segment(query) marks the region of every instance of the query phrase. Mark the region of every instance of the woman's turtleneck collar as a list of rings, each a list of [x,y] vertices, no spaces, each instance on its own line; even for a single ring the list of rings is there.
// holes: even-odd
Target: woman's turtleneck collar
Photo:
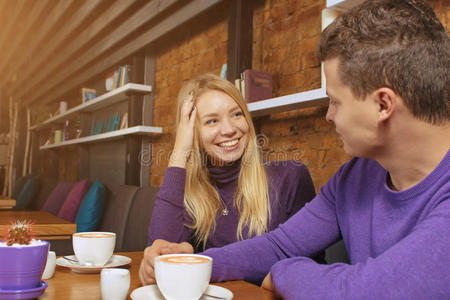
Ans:
[[[208,159],[207,166],[212,183],[217,185],[218,187],[221,186],[226,185],[232,182],[237,182],[239,176],[241,164],[241,157],[240,159],[231,163],[224,165],[226,166],[218,167],[212,166]]]

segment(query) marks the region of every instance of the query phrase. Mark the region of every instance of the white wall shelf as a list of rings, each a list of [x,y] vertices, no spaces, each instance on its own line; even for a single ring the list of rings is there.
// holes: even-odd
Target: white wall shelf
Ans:
[[[249,103],[247,106],[253,117],[257,117],[274,113],[310,107],[326,105],[328,102],[328,98],[326,94],[326,84],[322,65],[322,71],[321,88],[269,99]],[[363,2],[365,0],[327,0],[326,4],[326,8],[322,10],[322,30],[327,26],[342,12]]]
[[[247,106],[253,117],[256,117],[285,111],[303,108],[318,106],[324,105],[328,103],[328,98],[326,94],[325,88],[321,88],[312,90],[284,96],[254,102],[247,105]]]
[[[113,90],[100,96],[90,100],[80,105],[74,107],[61,114],[59,114],[47,120],[40,124],[35,125],[30,127],[30,130],[38,130],[46,127],[50,127],[52,123],[53,124],[61,124],[67,119],[73,119],[75,113],[84,112],[91,112],[111,105],[128,99],[129,94],[147,94],[152,91],[152,87],[148,85],[137,84],[133,83],[128,83],[128,84]]]
[[[344,11],[353,7],[365,1],[366,0],[327,0],[326,3],[326,7],[328,8],[332,8]]]
[[[43,150],[56,148],[85,143],[91,143],[101,141],[105,141],[120,138],[129,135],[139,135],[152,136],[157,135],[162,133],[163,131],[161,127],[145,126],[134,126],[129,128],[93,135],[70,140],[54,144],[40,146],[40,150]]]

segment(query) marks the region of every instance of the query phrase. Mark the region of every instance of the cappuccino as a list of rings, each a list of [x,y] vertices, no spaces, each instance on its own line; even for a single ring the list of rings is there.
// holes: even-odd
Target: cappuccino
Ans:
[[[82,265],[91,266],[102,266],[106,264],[111,257],[113,253],[115,247],[116,239],[116,234],[111,232],[82,232],[73,234],[72,243],[73,241],[73,249],[76,256],[79,261]]]
[[[95,232],[90,232],[92,233],[77,233],[74,235],[78,237],[89,238],[104,238],[113,237],[114,235],[115,234],[103,233],[104,232],[99,233]]]
[[[158,287],[165,299],[170,300],[198,300],[207,288],[209,284],[212,267],[212,258],[207,256],[192,254],[169,254],[156,257],[154,266],[155,276]]]
[[[190,264],[203,263],[210,261],[210,259],[200,256],[167,256],[159,259],[162,262],[181,263],[186,263]]]

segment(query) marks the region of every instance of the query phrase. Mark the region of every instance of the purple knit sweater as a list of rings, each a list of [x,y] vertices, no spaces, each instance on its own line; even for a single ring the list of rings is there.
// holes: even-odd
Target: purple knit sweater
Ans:
[[[254,281],[260,280],[270,271],[275,289],[286,299],[450,299],[450,150],[434,171],[416,185],[404,191],[392,191],[386,184],[387,172],[376,161],[365,159],[353,159],[346,163],[320,191],[319,195],[289,220],[271,233],[224,247],[220,249],[209,249],[204,253],[214,258],[212,280],[217,281],[243,279]],[[329,265],[320,265],[305,256],[324,248],[339,239],[342,235],[349,253],[351,265],[340,263]]]
[[[301,163],[295,161],[272,162],[266,168],[269,181],[269,194],[271,205],[271,217],[269,231],[274,229],[294,214],[315,196],[315,190],[308,169]],[[192,243],[191,236],[192,232],[184,225],[193,223],[185,211],[183,201],[186,172],[185,168],[169,167],[166,171],[163,183],[157,197],[149,229],[150,244],[156,239],[163,239],[173,242],[188,241]],[[236,233],[239,217],[238,211],[233,205],[232,197],[236,188],[240,169],[240,160],[230,165],[220,168],[208,167],[211,181],[216,184],[219,194],[230,212],[227,216],[217,215],[215,232],[210,235],[205,248],[220,247],[236,241]],[[244,228],[243,238],[247,238],[247,228]]]

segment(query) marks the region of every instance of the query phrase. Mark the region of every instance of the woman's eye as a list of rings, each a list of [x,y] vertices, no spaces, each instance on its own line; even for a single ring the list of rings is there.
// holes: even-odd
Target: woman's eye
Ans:
[[[233,114],[234,117],[242,116],[244,114],[240,111]]]
[[[207,120],[206,123],[206,124],[210,125],[208,124],[213,124],[217,122],[217,120],[215,119],[209,119],[211,120]]]

